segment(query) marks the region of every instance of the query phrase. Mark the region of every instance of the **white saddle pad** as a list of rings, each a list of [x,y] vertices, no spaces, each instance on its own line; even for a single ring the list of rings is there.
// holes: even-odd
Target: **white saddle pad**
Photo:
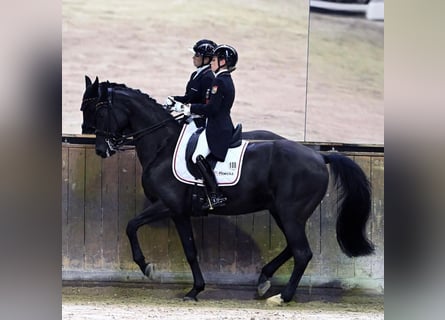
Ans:
[[[232,186],[238,183],[241,173],[242,162],[248,141],[243,140],[239,147],[229,149],[224,162],[217,162],[214,171],[219,186]],[[189,124],[184,124],[175,148],[172,164],[173,175],[180,181],[187,184],[194,184],[203,185],[203,180],[195,178],[188,170],[185,161],[185,155],[187,144],[191,135],[197,130],[197,128],[193,121]]]

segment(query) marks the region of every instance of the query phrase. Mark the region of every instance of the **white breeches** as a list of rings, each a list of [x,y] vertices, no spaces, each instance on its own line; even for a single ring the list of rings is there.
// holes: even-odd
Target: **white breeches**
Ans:
[[[209,155],[211,151],[210,150],[208,146],[206,135],[206,129],[204,129],[202,133],[200,135],[198,139],[197,145],[195,150],[192,156],[192,160],[195,164],[196,163],[196,159],[198,155],[202,155],[204,158],[208,155]]]

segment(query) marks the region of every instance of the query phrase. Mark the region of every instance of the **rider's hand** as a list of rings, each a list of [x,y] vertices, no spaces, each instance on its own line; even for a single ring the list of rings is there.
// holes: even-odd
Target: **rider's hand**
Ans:
[[[169,110],[174,106],[175,102],[174,98],[172,96],[168,96],[165,101],[164,103],[164,107]]]
[[[182,105],[184,106],[183,108],[183,112],[185,116],[189,116],[191,115],[190,108],[190,104],[185,104],[187,105]]]
[[[173,107],[173,111],[177,112],[180,113],[178,112],[183,112],[184,110],[184,104],[183,104],[179,102],[175,102]]]

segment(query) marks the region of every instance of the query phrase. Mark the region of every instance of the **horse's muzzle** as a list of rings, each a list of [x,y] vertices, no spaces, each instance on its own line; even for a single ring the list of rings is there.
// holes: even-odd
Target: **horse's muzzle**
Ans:
[[[97,144],[96,145],[96,154],[101,157],[103,158],[107,158],[112,156],[112,155],[116,153],[116,150],[111,142],[107,139],[104,140],[105,143]]]
[[[108,150],[102,150],[96,149],[96,154],[101,157],[104,158],[106,158],[110,156],[110,155]]]

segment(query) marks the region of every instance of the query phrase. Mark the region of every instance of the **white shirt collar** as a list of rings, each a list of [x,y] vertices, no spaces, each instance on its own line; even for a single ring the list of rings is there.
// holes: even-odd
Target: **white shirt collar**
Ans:
[[[193,79],[194,79],[204,70],[211,67],[209,66],[211,65],[204,65],[204,66],[197,68],[196,74],[194,75]]]
[[[221,70],[216,73],[215,72],[215,77],[216,77],[222,73],[225,72],[230,72],[226,69],[223,69]]]

